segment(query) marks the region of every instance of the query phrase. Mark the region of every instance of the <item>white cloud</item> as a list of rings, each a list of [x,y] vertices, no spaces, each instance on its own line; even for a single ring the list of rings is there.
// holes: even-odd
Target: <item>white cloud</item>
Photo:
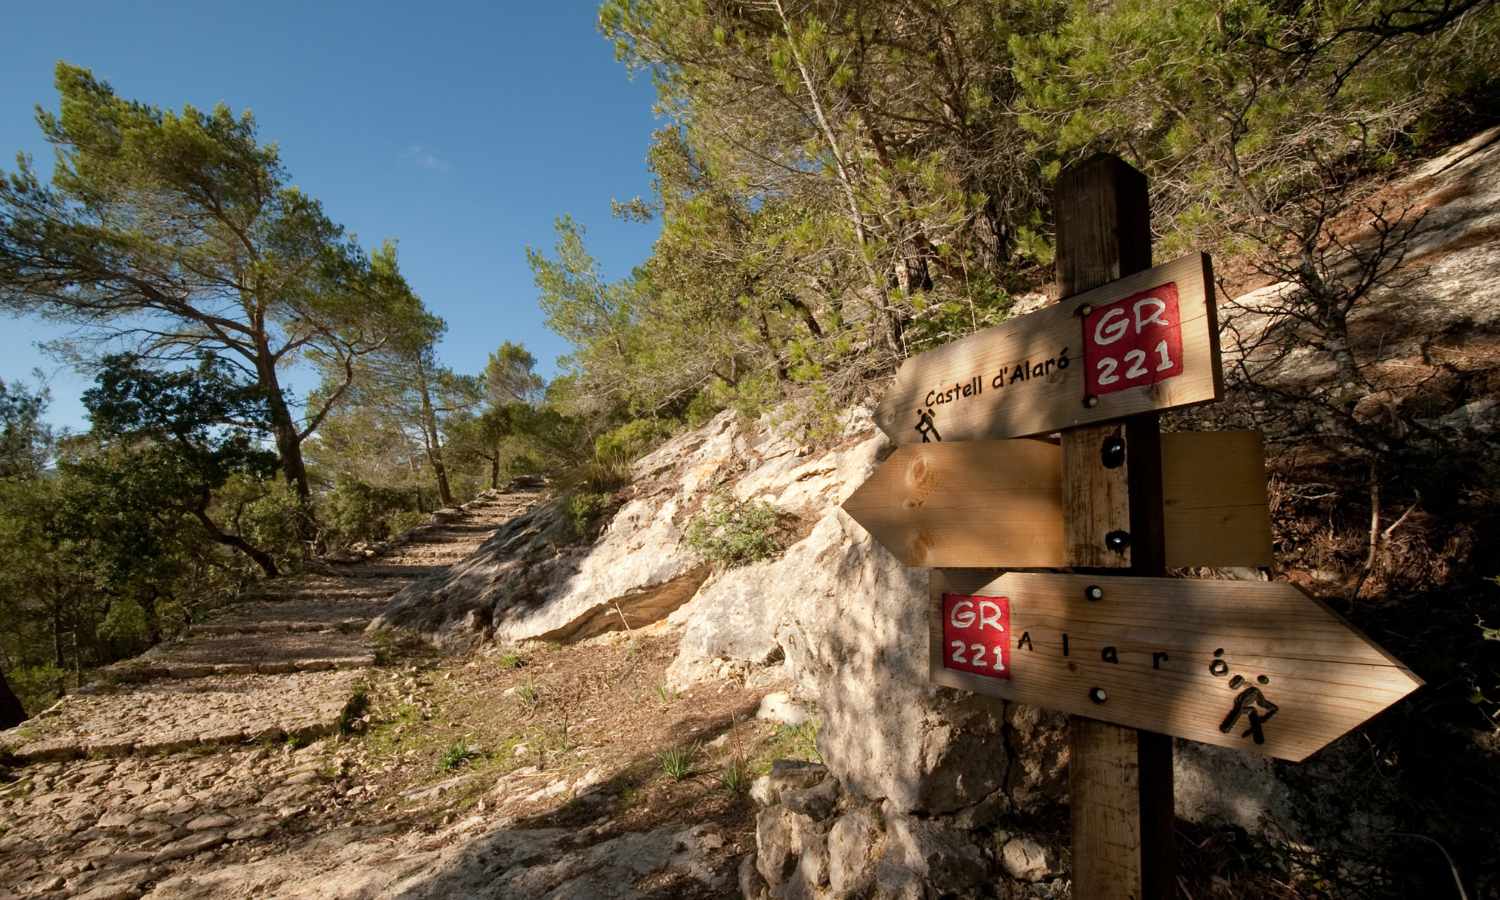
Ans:
[[[422,168],[441,173],[448,173],[452,168],[450,161],[439,156],[431,148],[418,144],[413,144],[402,154],[402,158]]]

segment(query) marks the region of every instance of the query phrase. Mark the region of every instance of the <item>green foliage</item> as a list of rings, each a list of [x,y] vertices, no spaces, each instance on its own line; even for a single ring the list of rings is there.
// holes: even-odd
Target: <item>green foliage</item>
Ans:
[[[382,253],[370,257],[307,195],[292,185],[274,144],[260,144],[254,117],[218,106],[209,112],[185,105],[179,113],[122,98],[86,69],[59,62],[55,70],[60,112],[38,109],[37,124],[56,155],[50,185],[44,184],[24,155],[14,173],[0,175],[0,309],[39,314],[82,324],[91,338],[118,338],[157,362],[174,362],[200,355],[232,357],[242,371],[252,372],[265,413],[258,424],[274,432],[280,469],[306,506],[311,494],[301,454],[301,444],[344,395],[342,388],[322,393],[298,421],[279,382],[279,371],[305,357],[342,372],[346,387],[362,358],[383,347],[408,345],[437,325]],[[125,410],[137,423],[146,421],[143,412]],[[167,418],[180,420],[187,411],[176,407]],[[177,393],[186,399],[192,386],[181,385]]]
[[[583,490],[569,494],[564,501],[569,523],[575,536],[581,539],[591,539],[596,533],[605,513],[612,506],[613,499],[611,495]]]
[[[535,707],[541,702],[542,696],[541,689],[533,679],[528,678],[525,682],[517,686],[515,690],[516,697],[527,707]]]
[[[722,788],[729,793],[737,797],[748,793],[754,778],[753,770],[748,760],[740,755],[734,755],[722,768],[719,775],[719,781]]]
[[[59,698],[70,682],[68,671],[51,663],[17,665],[6,670],[5,677],[10,687],[25,709],[32,715],[47,708]]]
[[[354,543],[385,540],[410,526],[412,516],[420,521],[424,516],[410,509],[414,500],[410,491],[370,484],[350,475],[340,474],[336,479],[334,489],[322,498],[320,522],[325,530],[324,540],[329,547],[346,547]]]
[[[141,651],[149,645],[151,634],[145,611],[137,601],[127,597],[110,602],[106,615],[97,630],[98,637],[110,644],[117,655],[128,656]]]
[[[438,759],[438,768],[442,771],[453,771],[465,765],[472,760],[480,756],[478,749],[459,741],[446,748]]]
[[[35,475],[40,473],[48,455],[51,442],[50,431],[41,419],[49,399],[46,390],[32,391],[20,385],[6,383],[0,378],[0,479]]]
[[[622,461],[628,465],[671,435],[672,429],[667,423],[654,419],[634,419],[600,436],[595,439],[595,455],[599,460]]]
[[[724,567],[734,567],[770,558],[782,550],[778,510],[770,503],[758,500],[737,500],[726,494],[716,494],[708,499],[703,508],[689,523],[685,531],[685,542],[707,561]]]
[[[658,753],[656,758],[663,773],[674,780],[680,781],[694,774],[694,767],[698,754],[698,747],[694,745],[686,745],[665,750]]]
[[[522,668],[525,664],[525,658],[517,652],[513,651],[507,651],[498,658],[497,665],[501,670],[512,670]]]
[[[779,725],[771,743],[770,758],[783,758],[805,760],[822,763],[823,759],[817,743],[818,734],[821,726],[817,720],[810,720],[800,725]]]

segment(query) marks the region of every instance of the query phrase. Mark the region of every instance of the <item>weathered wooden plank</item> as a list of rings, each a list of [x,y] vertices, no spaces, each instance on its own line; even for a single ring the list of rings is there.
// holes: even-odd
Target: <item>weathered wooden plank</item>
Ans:
[[[1171,567],[1269,566],[1273,563],[1272,542],[1263,442],[1257,432],[1184,432],[1161,434],[1164,514],[1167,525],[1166,564]]]
[[[1128,537],[1130,530],[1130,474],[1132,467],[1126,453],[1126,426],[1124,421],[1072,429],[1064,433],[1059,447],[1063,457],[1060,514],[1064,521],[1064,554],[1057,567],[1121,568],[1130,566],[1133,558]],[[1126,535],[1126,540],[1110,542],[1109,535]]]
[[[843,505],[844,510],[908,566],[956,566],[1057,567],[1064,557],[1061,506],[1061,452],[1057,445],[1031,440],[917,444],[897,449]]]
[[[1115,529],[1130,533],[1127,485],[1100,476],[1129,466],[1110,468],[1100,464],[1103,441],[1125,435],[1123,425],[1085,429],[1093,436],[1086,439],[1072,431],[1063,447],[1034,439],[917,444],[898,448],[844,504],[844,509],[902,561],[910,566],[1060,568],[1096,558],[1095,565],[1123,565],[1129,561],[1129,549],[1086,556],[1084,546],[1106,548],[1104,536]],[[1270,528],[1266,504],[1263,453],[1258,435],[1247,432],[1213,433],[1186,432],[1161,434],[1166,561],[1171,566],[1256,566],[1270,563]],[[1084,539],[1072,535],[1085,533],[1075,524],[1087,515],[1093,523]],[[1063,463],[1069,449],[1082,457],[1075,466]],[[1070,485],[1077,501],[1067,502]]]
[[[1213,401],[1223,394],[1210,259],[1204,254],[1193,254],[1121,279],[911,358],[903,364],[875,414],[876,423],[898,444],[1036,435],[1141,413]],[[1110,383],[1093,385],[1094,395],[1088,400],[1090,376]],[[1088,317],[1078,315],[1085,305],[1095,311]],[[1099,356],[1089,364],[1090,352]]]
[[[929,626],[930,676],[935,683],[1184,738],[1299,761],[1406,696],[1423,682],[1412,672],[1316,600],[1286,583],[1165,579],[1106,575],[1075,575],[942,569],[932,572]],[[943,595],[1003,598],[1008,628],[1002,632],[979,621],[943,615]],[[985,644],[989,671],[982,675],[954,660],[955,651],[972,660],[974,643]],[[1007,660],[1003,673],[992,668],[996,651],[1003,644]],[[1090,586],[1100,588],[1099,600],[1086,595]],[[1236,704],[1249,704],[1234,718]]]

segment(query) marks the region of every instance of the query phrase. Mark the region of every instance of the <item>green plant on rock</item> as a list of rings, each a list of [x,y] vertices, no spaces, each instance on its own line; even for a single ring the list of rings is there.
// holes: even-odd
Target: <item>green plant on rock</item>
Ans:
[[[739,566],[771,558],[781,550],[780,513],[774,505],[762,500],[737,500],[728,494],[716,494],[708,499],[703,508],[689,523],[685,533],[686,544],[708,562],[728,568]]]

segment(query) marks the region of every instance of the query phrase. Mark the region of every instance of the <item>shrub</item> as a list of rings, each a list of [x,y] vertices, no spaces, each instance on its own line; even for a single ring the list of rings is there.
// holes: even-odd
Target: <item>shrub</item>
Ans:
[[[415,510],[405,509],[391,514],[387,521],[386,534],[393,537],[427,523],[429,514]]]
[[[131,655],[145,648],[149,643],[150,636],[146,613],[142,606],[133,599],[125,598],[111,601],[106,615],[97,632],[99,637],[110,644],[115,656],[120,657]]]
[[[725,567],[734,567],[770,558],[782,549],[779,531],[779,512],[772,504],[758,500],[738,501],[724,493],[710,498],[698,515],[691,520],[685,532],[686,543],[707,561]]]
[[[398,530],[403,530],[426,519],[423,515],[410,510],[409,492],[370,484],[355,478],[338,475],[334,489],[324,497],[322,517],[326,541],[331,548],[346,547],[356,542],[384,540]]]
[[[269,553],[285,568],[292,566],[302,559],[304,549],[298,531],[298,523],[303,514],[300,503],[293,489],[280,478],[257,479],[238,474],[227,482],[214,501],[226,510],[236,510],[232,518],[238,521],[240,534],[253,545]]]
[[[623,460],[628,463],[643,455],[671,435],[671,428],[667,423],[656,419],[635,419],[595,439],[595,456],[601,460]]]
[[[585,490],[580,490],[570,494],[565,501],[565,508],[569,522],[576,537],[583,539],[591,538],[597,533],[605,513],[611,505],[613,497],[609,494]]]

